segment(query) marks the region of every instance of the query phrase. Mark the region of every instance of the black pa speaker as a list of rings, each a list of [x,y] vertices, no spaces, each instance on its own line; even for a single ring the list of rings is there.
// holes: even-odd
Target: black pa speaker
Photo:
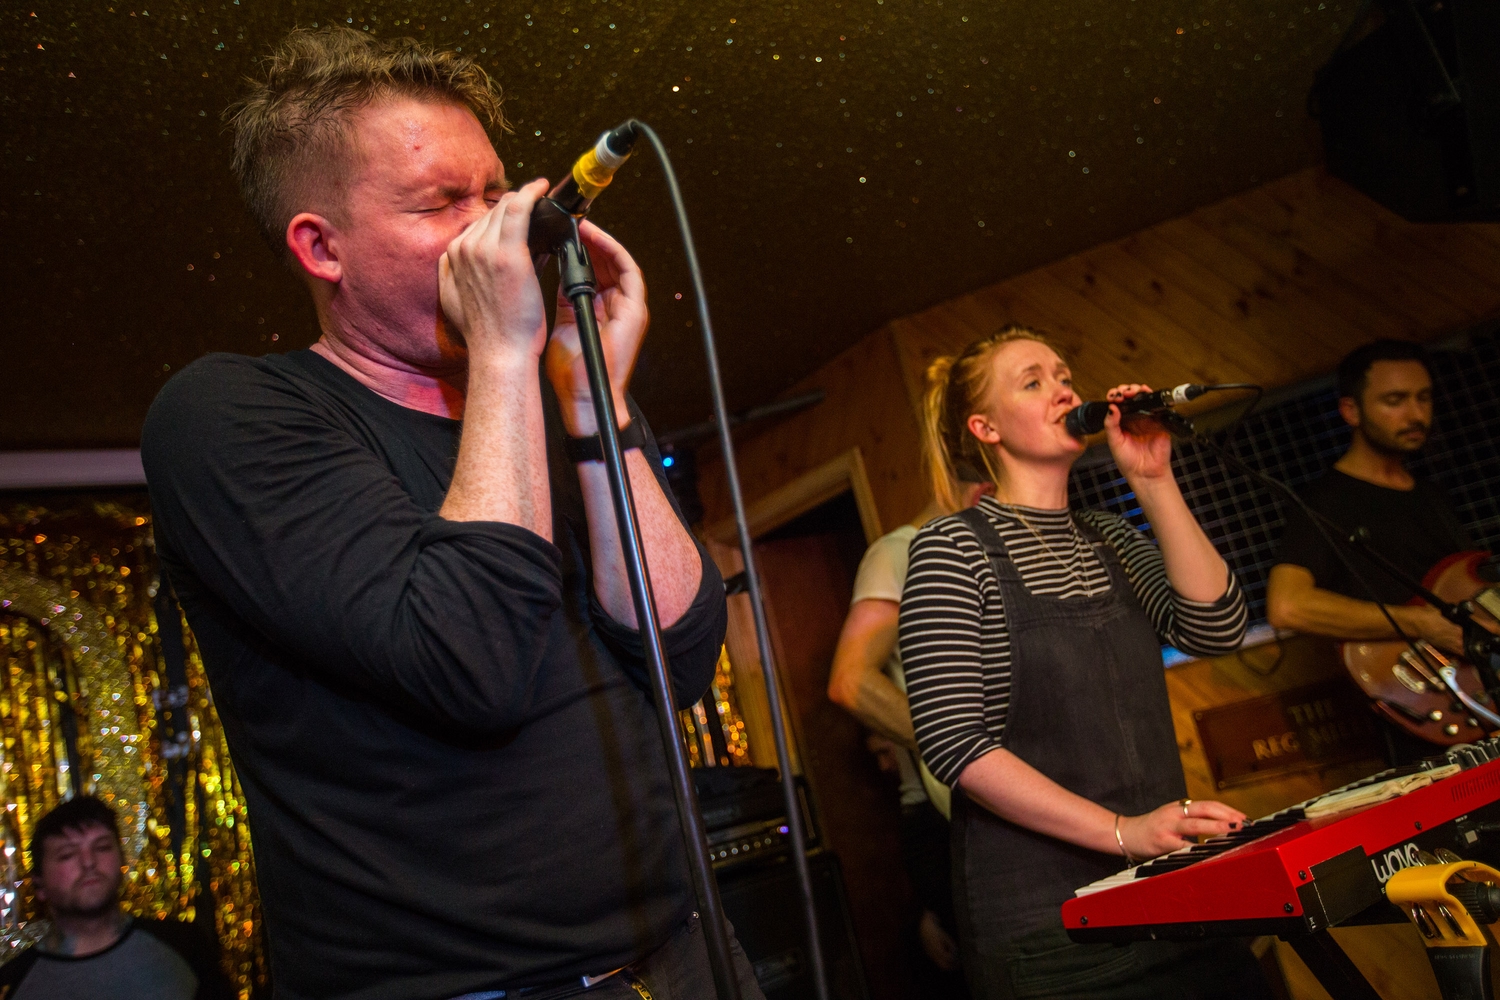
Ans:
[[[1318,71],[1309,106],[1320,122],[1329,171],[1414,223],[1500,220],[1500,4],[1493,0],[1377,0],[1381,23],[1353,44],[1346,44]]]
[[[759,866],[736,873],[721,871],[718,876],[724,910],[768,1000],[813,1000],[817,996],[807,955],[801,897],[795,870],[788,857],[779,863]],[[852,927],[840,864],[831,852],[810,852],[808,858],[831,997],[835,1000],[868,1000],[867,986]]]

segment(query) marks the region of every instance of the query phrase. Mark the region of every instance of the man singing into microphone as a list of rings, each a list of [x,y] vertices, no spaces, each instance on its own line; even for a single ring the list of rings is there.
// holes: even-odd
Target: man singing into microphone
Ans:
[[[560,303],[551,339],[525,236],[543,180],[510,192],[486,129],[503,127],[496,87],[470,58],[342,29],[290,34],[232,114],[236,171],[252,214],[310,288],[322,335],[310,350],[256,358],[213,354],[187,367],[161,391],[142,437],[162,563],[195,631],[248,801],[278,996],[323,998],[708,997],[714,992],[602,462],[567,457],[597,430],[571,309]],[[722,581],[667,495],[657,451],[625,389],[648,323],[643,278],[628,252],[588,224],[582,231],[599,276],[597,307],[619,418],[637,430],[622,435],[679,705],[695,701],[708,686],[726,625]],[[747,998],[762,996],[737,946],[736,970]]]

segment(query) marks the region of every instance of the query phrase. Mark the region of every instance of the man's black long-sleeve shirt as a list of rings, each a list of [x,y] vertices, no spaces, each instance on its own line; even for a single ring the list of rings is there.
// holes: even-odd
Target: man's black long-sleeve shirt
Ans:
[[[555,545],[514,524],[447,521],[437,516],[453,473],[461,424],[385,401],[314,352],[258,357],[213,354],[188,366],[165,386],[149,412],[142,438],[159,554],[196,636],[247,800],[276,986],[279,996],[417,1000],[546,983],[616,969],[659,945],[692,908],[692,888],[638,634],[609,619],[592,596],[587,526],[577,472],[564,455],[556,403],[544,381]],[[721,577],[701,549],[702,585],[690,610],[664,635],[680,705],[700,697],[711,678],[726,624]],[[661,478],[660,458],[651,444],[646,455]]]

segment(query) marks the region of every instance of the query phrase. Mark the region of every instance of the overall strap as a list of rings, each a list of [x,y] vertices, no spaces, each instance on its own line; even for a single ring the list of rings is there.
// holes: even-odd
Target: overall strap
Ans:
[[[1098,529],[1086,518],[1082,515],[1087,512],[1075,510],[1070,512],[1070,516],[1075,526],[1089,543],[1096,548],[1106,548],[1112,551],[1113,547]]]
[[[1125,570],[1123,562],[1115,548],[1097,527],[1081,516],[1076,510],[1072,516],[1075,526],[1089,543],[1108,573],[1113,587],[1120,593],[1134,593]]]
[[[955,516],[962,521],[972,530],[985,553],[992,561],[999,560],[1011,561],[1004,541],[983,512],[977,507],[971,507],[957,513]]]

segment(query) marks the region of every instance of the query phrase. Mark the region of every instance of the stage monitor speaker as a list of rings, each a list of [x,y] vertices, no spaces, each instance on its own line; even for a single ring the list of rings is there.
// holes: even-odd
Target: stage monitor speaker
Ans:
[[[725,871],[718,873],[723,906],[739,940],[754,968],[759,983],[768,1000],[814,1000],[816,994],[807,954],[800,894],[795,870],[788,859],[776,864],[769,864],[734,873]],[[824,850],[808,854],[831,997],[835,1000],[868,1000],[868,990],[850,918],[841,869],[835,855]]]
[[[1328,170],[1414,223],[1500,220],[1500,3],[1495,0],[1377,0],[1379,26],[1340,49],[1317,73],[1309,108],[1320,121]],[[1350,37],[1367,27],[1356,23]]]

